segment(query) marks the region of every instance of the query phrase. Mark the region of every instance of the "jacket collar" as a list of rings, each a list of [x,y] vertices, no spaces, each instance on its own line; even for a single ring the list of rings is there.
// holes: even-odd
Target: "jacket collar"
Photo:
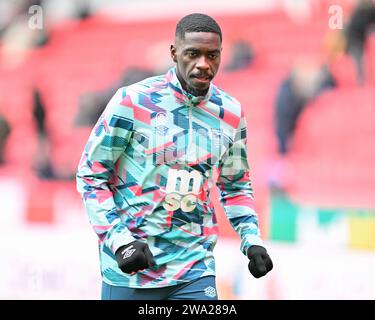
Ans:
[[[209,101],[212,95],[213,89],[213,84],[211,83],[208,91],[205,96],[195,96],[185,91],[182,87],[180,82],[177,77],[176,72],[176,67],[172,67],[174,68],[169,69],[166,75],[167,82],[177,100],[188,106],[195,106],[204,104]]]

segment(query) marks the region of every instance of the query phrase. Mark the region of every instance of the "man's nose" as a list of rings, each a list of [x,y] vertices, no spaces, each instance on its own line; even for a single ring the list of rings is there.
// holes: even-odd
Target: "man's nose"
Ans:
[[[207,62],[206,57],[202,55],[202,56],[198,58],[196,65],[197,68],[201,70],[208,70],[209,68],[209,64]]]

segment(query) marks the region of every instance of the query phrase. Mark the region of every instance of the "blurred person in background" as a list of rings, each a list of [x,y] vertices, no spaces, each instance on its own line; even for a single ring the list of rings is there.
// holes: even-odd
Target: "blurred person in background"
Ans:
[[[84,94],[80,97],[80,101],[78,113],[75,119],[75,126],[92,126],[96,123],[98,118],[103,112],[107,103],[119,87],[129,86],[130,85],[152,76],[155,75],[152,71],[144,68],[136,67],[131,67],[126,70],[120,80],[115,83],[115,84],[104,90],[99,92],[91,92]]]
[[[296,63],[289,75],[281,84],[275,102],[275,115],[276,133],[278,141],[278,152],[282,155],[287,153],[290,147],[294,131],[296,127],[298,119],[305,106],[326,89],[335,87],[335,80],[326,65],[320,66],[314,63],[311,64],[309,61],[302,61]]]
[[[6,118],[0,115],[0,165],[5,163],[5,151],[6,143],[8,139],[9,133],[10,135],[11,128],[9,123],[6,119]]]
[[[239,40],[239,41],[234,42],[231,48],[231,54],[230,59],[227,65],[225,66],[224,71],[235,71],[247,68],[249,66],[250,66],[254,59],[254,54],[253,50],[251,46],[247,41],[243,40]]]
[[[42,99],[40,91],[38,89],[34,89],[33,94],[33,119],[35,123],[37,134],[37,139],[38,141],[36,154],[34,158],[33,166],[36,173],[39,178],[44,179],[54,179],[58,178],[56,174],[53,169],[50,151],[50,138],[49,133],[46,127],[46,109]]]
[[[4,44],[12,48],[25,49],[44,46],[49,39],[49,27],[57,24],[69,19],[83,20],[91,16],[90,7],[90,0],[72,0],[68,1],[48,0],[16,0],[14,1],[0,1],[0,9],[2,13],[0,16],[0,37]],[[29,28],[30,19],[35,12],[29,9],[38,6],[41,10],[43,23],[41,28]]]
[[[275,101],[274,120],[275,130],[277,141],[277,149],[279,157],[271,170],[269,181],[270,187],[281,191],[287,183],[290,170],[288,166],[288,162],[285,158],[292,146],[294,133],[300,116],[307,104],[321,94],[324,90],[336,87],[336,82],[327,65],[323,64],[316,60],[305,57],[296,62],[290,73],[282,82],[279,87]]]
[[[99,238],[102,281],[102,299],[194,299],[217,300],[215,277],[215,261],[213,252],[218,236],[217,221],[209,195],[214,182],[213,177],[214,169],[218,170],[217,184],[221,193],[221,203],[230,222],[241,239],[241,251],[249,260],[249,270],[256,279],[265,275],[274,267],[260,236],[257,214],[254,210],[254,202],[247,157],[246,136],[246,123],[243,110],[239,102],[211,83],[217,72],[220,64],[222,37],[221,29],[215,20],[205,14],[192,14],[184,17],[177,24],[174,44],[170,48],[171,57],[175,64],[166,74],[149,78],[135,84],[119,89],[110,101],[94,127],[81,158],[77,173],[77,189],[81,193],[89,219]]]
[[[42,2],[41,0],[25,0],[23,1],[8,2],[8,5],[3,4],[9,13],[6,18],[2,17],[1,21],[0,34],[2,45],[2,62],[4,66],[9,69],[15,68],[21,65],[25,61],[30,49],[42,47],[48,43],[49,39],[49,30],[45,25],[41,28],[30,28],[29,23],[30,15],[29,8],[33,6],[41,6]]]
[[[358,0],[354,9],[347,24],[345,31],[346,41],[347,50],[348,54],[352,56],[355,62],[357,70],[357,80],[358,84],[363,84],[366,78],[364,62],[363,60],[366,41],[369,33],[371,29],[375,23],[375,4],[373,0]]]
[[[16,21],[21,17],[25,16],[28,12],[30,7],[36,5],[40,6],[42,2],[41,0],[16,0],[12,1],[0,1],[0,8],[2,13],[0,16],[0,36],[2,36],[5,31],[12,26],[12,24]]]

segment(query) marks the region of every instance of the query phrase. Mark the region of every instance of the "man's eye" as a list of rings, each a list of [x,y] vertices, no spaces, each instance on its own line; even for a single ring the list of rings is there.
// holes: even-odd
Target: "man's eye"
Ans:
[[[217,58],[219,56],[216,54],[211,54],[210,53],[209,58],[213,60]]]
[[[190,51],[192,52],[188,52],[189,57],[195,57],[198,55],[196,54],[198,53],[194,52]]]

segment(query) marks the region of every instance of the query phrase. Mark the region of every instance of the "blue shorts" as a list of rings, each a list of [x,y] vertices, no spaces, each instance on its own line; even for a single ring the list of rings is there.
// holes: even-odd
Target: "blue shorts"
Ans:
[[[108,285],[110,284],[102,283],[102,294],[101,299],[104,300],[218,300],[216,288],[215,277],[213,276],[208,276],[199,278],[190,282],[177,285],[159,288],[132,288]]]

